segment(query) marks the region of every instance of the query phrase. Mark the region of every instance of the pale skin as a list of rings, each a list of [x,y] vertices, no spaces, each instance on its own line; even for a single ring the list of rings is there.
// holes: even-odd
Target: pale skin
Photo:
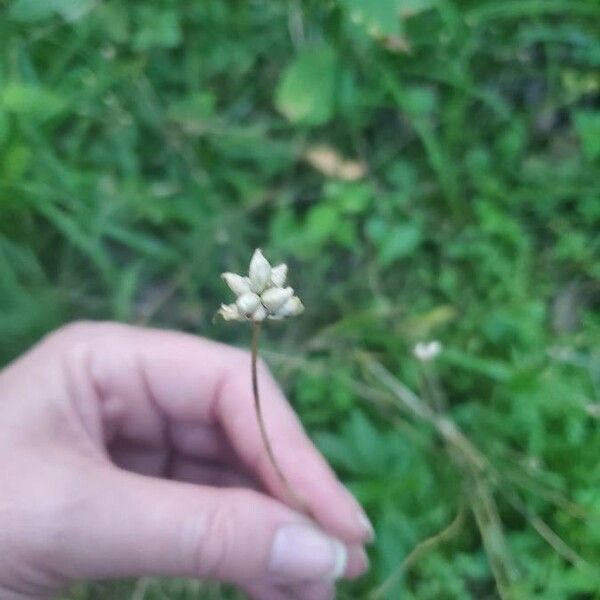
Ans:
[[[76,323],[51,334],[0,373],[0,599],[25,600],[51,598],[76,581],[145,576],[186,577],[232,582],[256,600],[325,600],[333,597],[335,576],[357,577],[368,568],[364,545],[373,537],[365,514],[309,440],[298,419],[264,364],[260,368],[262,402],[273,448],[292,485],[306,501],[314,522],[285,505],[286,492],[268,460],[254,414],[247,352],[191,335],[106,323]]]

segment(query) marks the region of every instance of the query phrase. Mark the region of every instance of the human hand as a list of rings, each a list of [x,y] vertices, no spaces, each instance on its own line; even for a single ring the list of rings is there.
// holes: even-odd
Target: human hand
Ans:
[[[186,334],[137,328],[114,323],[77,323],[53,333],[0,373],[0,599],[21,600],[50,597],[74,581],[151,575],[215,579],[235,583],[257,600],[322,600],[333,597],[333,580],[339,576],[356,577],[368,567],[363,545],[373,536],[367,518],[349,492],[343,487],[306,436],[298,420],[266,368],[261,366],[264,412],[274,450],[293,487],[304,497],[316,524],[284,505],[286,494],[266,455],[253,411],[249,374],[249,355],[244,351]]]

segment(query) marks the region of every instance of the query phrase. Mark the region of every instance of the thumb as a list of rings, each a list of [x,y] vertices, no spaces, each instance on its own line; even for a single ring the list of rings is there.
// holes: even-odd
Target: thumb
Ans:
[[[102,475],[101,492],[96,494],[70,547],[73,551],[68,563],[72,571],[69,576],[75,579],[126,577],[147,575],[209,578],[235,582],[264,578],[284,582],[312,580],[333,580],[343,575],[347,565],[347,550],[343,544],[320,531],[314,524],[275,500],[257,492],[243,489],[221,489],[166,481],[112,469]]]

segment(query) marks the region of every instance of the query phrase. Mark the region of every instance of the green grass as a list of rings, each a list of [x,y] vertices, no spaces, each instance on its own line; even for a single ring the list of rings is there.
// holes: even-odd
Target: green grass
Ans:
[[[315,0],[202,2],[196,1],[0,0],[0,362],[10,360],[49,329],[74,318],[107,318],[181,329],[247,346],[247,332],[212,320],[225,292],[218,273],[243,267],[254,246],[293,265],[295,284],[309,310],[284,332],[275,326],[267,334],[267,357],[317,443],[372,515],[378,533],[369,576],[342,589],[340,598],[365,599],[404,563],[383,596],[387,599],[598,598],[600,553],[600,117],[600,8],[596,1]],[[227,593],[193,583],[133,583],[114,586],[87,586],[71,593],[69,600],[228,598]],[[351,182],[323,173],[305,159],[308,150],[323,143],[367,170]],[[433,367],[423,372],[410,351],[417,340],[441,339],[445,350]],[[417,413],[410,411],[400,382],[419,394]],[[456,527],[436,538],[458,515]]]

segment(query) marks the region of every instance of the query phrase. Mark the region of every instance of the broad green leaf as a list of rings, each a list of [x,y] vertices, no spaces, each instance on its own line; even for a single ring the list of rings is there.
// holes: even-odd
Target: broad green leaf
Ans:
[[[275,98],[275,103],[279,111],[287,117],[291,122],[312,125],[321,125],[330,120],[333,115],[335,107],[336,77],[336,57],[330,46],[322,45],[303,50],[285,70],[277,87]]]

